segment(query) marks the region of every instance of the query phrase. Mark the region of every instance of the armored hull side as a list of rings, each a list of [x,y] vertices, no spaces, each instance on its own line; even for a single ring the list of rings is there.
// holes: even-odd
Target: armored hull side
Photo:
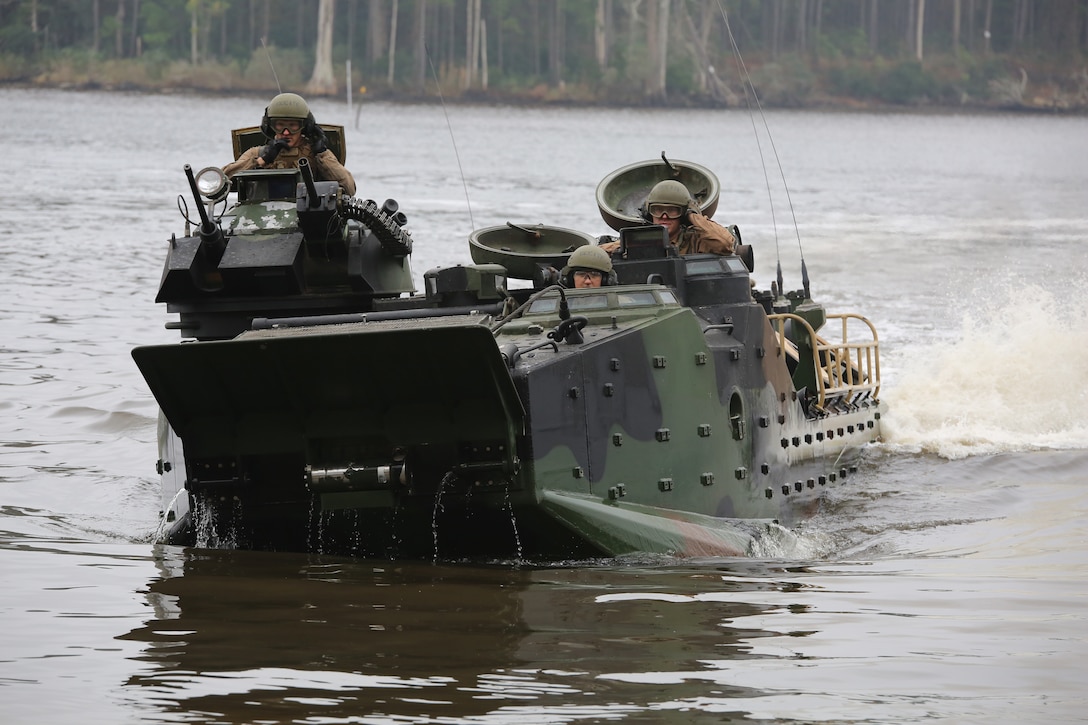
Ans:
[[[521,317],[494,330],[477,316],[375,321],[246,332],[234,340],[137,349],[135,357],[186,452],[169,467],[185,471],[185,487],[194,518],[175,510],[175,540],[259,548],[336,550],[371,556],[513,556],[554,559],[648,551],[692,555],[737,555],[746,553],[752,529],[738,520],[791,521],[829,485],[849,472],[851,450],[873,439],[878,429],[880,406],[866,403],[818,419],[805,415],[768,317],[755,301],[717,307],[713,316],[735,321],[730,329],[710,324],[659,284],[562,293],[575,317],[584,319],[578,344],[548,338],[558,324],[559,290],[540,296]]]

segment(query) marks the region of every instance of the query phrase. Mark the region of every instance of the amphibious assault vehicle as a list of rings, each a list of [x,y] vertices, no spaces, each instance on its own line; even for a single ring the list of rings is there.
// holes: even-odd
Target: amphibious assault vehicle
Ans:
[[[618,233],[622,253],[614,256],[615,284],[595,289],[566,289],[555,281],[572,249],[597,242],[592,235],[558,227],[514,223],[478,230],[467,240],[473,263],[429,270],[417,294],[409,265],[413,243],[398,205],[348,198],[334,182],[316,182],[308,168],[241,172],[229,183],[218,169],[187,173],[199,218],[187,216],[185,235],[171,238],[159,292],[185,342],[136,348],[132,354],[162,410],[158,467],[163,484],[162,539],[181,544],[342,553],[385,558],[473,557],[554,560],[649,552],[679,555],[744,555],[770,520],[788,526],[827,489],[855,473],[857,450],[880,436],[879,353],[876,332],[868,320],[853,314],[828,314],[803,291],[754,289],[750,246],[731,256],[677,255],[662,227],[645,225],[636,212],[655,180],[678,177],[710,214],[718,199],[717,178],[698,164],[661,158],[611,173],[597,189],[602,218]],[[335,150],[343,156],[343,129],[325,127]]]

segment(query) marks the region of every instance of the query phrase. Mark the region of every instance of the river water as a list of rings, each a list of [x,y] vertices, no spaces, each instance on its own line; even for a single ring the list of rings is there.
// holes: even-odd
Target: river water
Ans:
[[[860,311],[876,323],[884,346],[886,442],[871,448],[860,471],[799,528],[767,541],[759,558],[685,560],[651,557],[553,564],[404,562],[171,547],[154,543],[160,501],[154,468],[156,408],[128,353],[135,345],[174,341],[165,310],[153,303],[167,239],[184,229],[175,198],[187,190],[182,170],[230,161],[229,129],[258,122],[262,99],[2,89],[0,101],[13,121],[0,191],[0,707],[4,723],[310,723],[851,722],[1076,722],[1088,712],[1083,670],[1088,647],[1088,119],[1029,115],[990,116],[773,112],[670,111],[363,105],[358,114],[331,100],[313,104],[318,120],[347,126],[348,158],[363,197],[398,199],[415,238],[414,271],[465,261],[470,230],[497,224],[542,222],[598,234],[607,232],[593,201],[596,182],[621,165],[667,154],[711,167],[723,182],[718,219],[737,224],[756,251],[756,279],[765,288],[780,258],[788,289],[800,287],[800,254],[808,263],[814,296],[838,311]]]

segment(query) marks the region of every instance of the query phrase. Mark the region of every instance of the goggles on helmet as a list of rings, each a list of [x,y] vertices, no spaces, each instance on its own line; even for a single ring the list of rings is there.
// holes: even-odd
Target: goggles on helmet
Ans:
[[[678,219],[683,215],[683,210],[680,206],[665,204],[651,204],[648,209],[651,216],[657,218],[662,218],[670,220]]]
[[[270,123],[272,128],[277,135],[288,131],[292,134],[296,134],[300,132],[302,127],[302,123],[296,120],[278,119],[272,119]]]

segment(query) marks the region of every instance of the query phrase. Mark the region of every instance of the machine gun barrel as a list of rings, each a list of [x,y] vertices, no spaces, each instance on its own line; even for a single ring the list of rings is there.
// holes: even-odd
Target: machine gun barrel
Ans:
[[[210,219],[197,187],[194,174],[191,165],[185,163],[184,170],[198,210],[201,221],[201,226],[200,231],[202,238],[207,239],[217,236],[218,228]]]
[[[298,162],[298,167],[301,173],[302,179],[307,191],[308,199],[308,203],[311,208],[315,208],[320,205],[320,201],[316,187],[312,170],[307,159],[301,158]]]

